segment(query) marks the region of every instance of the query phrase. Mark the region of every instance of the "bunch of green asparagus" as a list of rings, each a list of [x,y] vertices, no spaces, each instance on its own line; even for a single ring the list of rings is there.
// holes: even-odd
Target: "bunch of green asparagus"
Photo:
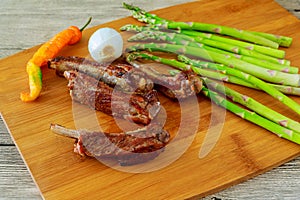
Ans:
[[[148,25],[140,26],[130,24],[121,27],[121,31],[132,31],[137,32],[128,40],[141,42],[127,48],[128,53],[127,61],[132,63],[137,59],[145,59],[154,61],[169,65],[183,71],[192,71],[197,74],[204,84],[202,94],[208,97],[216,104],[225,108],[240,117],[258,125],[282,137],[300,145],[300,124],[296,121],[289,118],[271,109],[248,96],[223,85],[221,81],[227,82],[263,91],[275,98],[300,115],[300,105],[286,95],[300,95],[300,76],[298,73],[298,67],[290,66],[291,62],[285,59],[285,51],[278,48],[281,47],[289,47],[292,42],[292,38],[284,36],[279,36],[267,33],[242,30],[226,26],[194,22],[177,22],[165,19],[153,14],[149,13],[138,7],[123,3],[124,7],[132,12],[132,16],[138,20]],[[177,54],[177,59],[170,59],[159,57],[142,51],[159,51]],[[150,43],[146,41],[153,41]]]

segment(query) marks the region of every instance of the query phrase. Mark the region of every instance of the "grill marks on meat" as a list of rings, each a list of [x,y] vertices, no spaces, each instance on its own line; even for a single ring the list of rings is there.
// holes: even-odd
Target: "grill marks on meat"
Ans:
[[[82,72],[99,80],[113,87],[117,86],[120,90],[125,91],[147,92],[153,89],[154,82],[159,91],[160,91],[168,97],[174,99],[183,99],[200,92],[202,88],[202,81],[198,78],[196,74],[191,71],[179,72],[174,75],[168,75],[161,72],[148,65],[142,64],[132,60],[132,65],[124,64],[103,64],[80,57],[72,56],[68,57],[58,56],[48,62],[48,67],[56,70],[56,72],[59,76],[63,76],[64,71],[74,70]]]
[[[136,60],[138,58],[131,59],[135,57],[130,57],[127,61],[133,66],[138,69],[142,71],[147,77],[153,81],[155,85],[158,89],[160,91],[168,97],[174,99],[183,99],[188,97],[194,95],[198,94],[202,89],[202,82],[200,78],[195,73],[190,70],[186,71],[176,71],[175,74],[168,74],[156,69],[155,64],[151,63],[142,63]]]
[[[74,151],[82,156],[89,156],[94,157],[98,159],[105,158],[111,158],[117,160],[121,166],[128,165],[132,165],[146,162],[153,159],[159,155],[163,150],[166,144],[169,142],[170,136],[168,132],[162,129],[160,125],[156,124],[151,124],[142,128],[132,131],[116,133],[96,132],[89,131],[85,130],[74,130],[68,129],[56,124],[51,124],[50,129],[54,132],[61,135],[71,137],[76,139],[74,146]]]
[[[198,93],[202,88],[202,82],[193,72],[179,72],[173,75],[162,73],[149,66],[144,66],[135,68],[131,65],[124,64],[108,65],[102,64],[78,57],[58,57],[48,62],[48,67],[56,69],[57,74],[64,77],[69,81],[68,86],[71,97],[74,101],[87,105],[91,108],[113,116],[131,120],[136,123],[142,124],[148,126],[133,131],[117,133],[111,133],[93,132],[85,130],[72,130],[64,128],[58,125],[51,125],[52,130],[60,134],[75,138],[74,151],[83,156],[91,156],[97,158],[112,158],[118,161],[122,165],[132,165],[145,162],[153,159],[161,153],[168,142],[170,138],[169,133],[162,129],[161,126],[154,123],[150,123],[158,113],[160,109],[160,104],[157,93],[153,88],[153,81],[166,96],[175,99],[182,99]]]
[[[149,91],[153,89],[153,82],[149,79],[145,78],[144,73],[134,68],[130,65],[126,64],[106,64],[100,63],[93,61],[80,57],[73,56],[67,57],[59,56],[49,61],[48,62],[48,67],[56,70],[56,74],[63,77],[64,72],[67,71],[74,70],[79,71],[93,77],[98,80],[103,82],[113,87],[115,87],[123,91],[130,91],[145,92]]]
[[[68,87],[69,87],[71,97],[73,100],[85,105],[87,105],[91,108],[105,113],[113,116],[126,119],[131,120],[136,123],[143,124],[149,124],[152,119],[156,116],[160,109],[160,104],[157,93],[154,89],[144,93],[125,93],[121,91],[117,90],[101,81],[99,81],[92,77],[80,72],[74,71],[65,71],[64,75],[69,81]]]
[[[174,75],[167,75],[160,72],[152,68],[147,66],[142,66],[142,70],[156,85],[159,91],[160,91],[168,97],[174,99],[183,99],[188,97],[194,95],[198,94],[201,91],[202,87],[202,82],[196,74],[191,71],[179,71]]]

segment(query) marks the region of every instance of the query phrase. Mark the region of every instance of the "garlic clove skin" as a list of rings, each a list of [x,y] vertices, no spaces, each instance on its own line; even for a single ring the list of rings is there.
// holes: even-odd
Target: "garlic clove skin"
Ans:
[[[107,28],[101,28],[94,32],[91,36],[88,43],[88,49],[91,56],[95,61],[102,63],[113,62],[113,61],[121,56],[123,52],[123,40],[121,34],[114,29],[106,27]]]

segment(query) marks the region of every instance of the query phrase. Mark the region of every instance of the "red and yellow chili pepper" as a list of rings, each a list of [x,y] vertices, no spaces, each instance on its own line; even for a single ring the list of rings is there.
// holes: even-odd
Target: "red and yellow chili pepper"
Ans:
[[[39,97],[42,87],[42,76],[41,67],[46,64],[48,60],[55,57],[59,52],[63,48],[68,45],[71,45],[79,42],[82,37],[82,32],[90,22],[92,18],[89,18],[88,22],[80,29],[75,26],[71,26],[67,29],[64,30],[56,35],[51,39],[47,42],[42,45],[28,62],[26,66],[26,70],[29,78],[29,83],[30,93],[22,92],[20,96],[21,100],[25,102],[33,101]]]

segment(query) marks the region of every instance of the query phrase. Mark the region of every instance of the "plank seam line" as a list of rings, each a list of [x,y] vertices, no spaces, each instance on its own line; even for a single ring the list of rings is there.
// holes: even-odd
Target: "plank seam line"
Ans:
[[[0,146],[15,146],[15,144],[0,144]]]

